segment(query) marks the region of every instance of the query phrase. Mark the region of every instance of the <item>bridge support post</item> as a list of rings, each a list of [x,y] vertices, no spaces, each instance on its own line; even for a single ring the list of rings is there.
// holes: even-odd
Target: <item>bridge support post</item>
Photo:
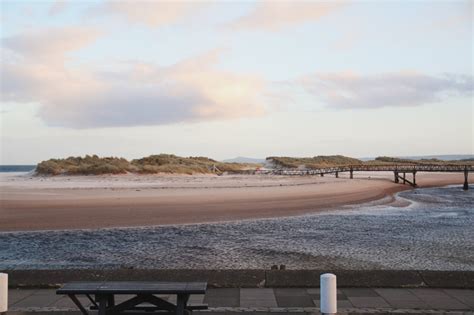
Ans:
[[[406,184],[406,174],[407,173],[403,172],[403,184]]]
[[[416,171],[413,171],[413,186],[417,186],[416,181]]]
[[[353,179],[353,169],[351,166],[350,171],[350,179]]]
[[[464,181],[463,190],[467,190],[469,189],[468,180],[468,173],[467,166],[464,171]]]
[[[336,170],[335,175],[336,176],[334,177],[339,178],[338,172]]]
[[[394,181],[395,183],[399,183],[399,178],[398,171],[394,171]]]

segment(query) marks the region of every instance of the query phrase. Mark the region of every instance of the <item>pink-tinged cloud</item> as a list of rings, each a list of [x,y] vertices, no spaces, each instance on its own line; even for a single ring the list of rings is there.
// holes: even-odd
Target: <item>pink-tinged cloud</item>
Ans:
[[[469,31],[469,29],[472,34],[472,29],[474,21],[474,2],[469,0],[467,1],[458,1],[455,11],[446,11],[447,15],[433,19],[427,19],[427,22],[422,22],[420,30],[424,32],[429,32],[435,30],[443,30],[449,32],[454,32],[453,28],[459,30],[461,29]]]
[[[262,1],[257,3],[255,9],[247,15],[240,18],[228,25],[233,29],[259,29],[267,31],[278,31],[284,28],[308,22],[316,21],[326,16],[343,7],[344,3],[340,1],[321,2],[315,1],[291,1],[286,0],[282,1]]]
[[[229,119],[262,115],[264,111],[260,97],[264,83],[258,76],[228,73],[215,68],[220,52],[214,51],[183,61],[171,66],[163,67],[152,64],[130,63],[116,71],[101,72],[93,68],[68,67],[66,61],[70,52],[83,48],[91,42],[91,37],[86,40],[72,39],[62,30],[50,30],[9,38],[4,43],[4,49],[8,51],[10,58],[1,69],[2,83],[1,87],[2,99],[15,102],[36,102],[41,104],[39,115],[49,125],[76,128],[153,125],[210,120]]]
[[[410,72],[398,72],[396,73],[386,73],[375,75],[359,75],[351,73],[336,73],[308,75],[298,80],[297,84],[301,86],[312,96],[320,99],[328,106],[336,108],[369,108],[415,106],[442,101],[451,96],[472,96],[474,89],[473,75],[447,74],[436,76]]]
[[[68,4],[67,1],[68,0],[56,0],[50,7],[49,11],[49,15],[52,16],[58,15],[66,9]]]
[[[58,88],[66,85],[77,86],[78,77],[74,77],[74,73],[65,67],[65,63],[69,60],[68,54],[83,48],[93,42],[100,36],[100,32],[93,29],[76,27],[58,29],[52,28],[37,30],[2,39],[2,55],[4,59],[1,69],[2,84],[1,85],[2,99],[21,102],[41,101],[50,99],[61,92]]]
[[[209,5],[209,2],[177,1],[128,1],[108,1],[92,9],[92,13],[96,15],[106,15],[120,17],[134,24],[139,24],[154,28],[175,23],[180,20],[188,17],[199,10]]]
[[[66,55],[71,52],[76,51],[84,47],[98,39],[102,33],[94,29],[79,27],[66,27],[64,28],[38,29],[2,39],[2,48],[14,53],[16,56],[24,58],[34,63],[49,62],[57,61],[62,62]]]

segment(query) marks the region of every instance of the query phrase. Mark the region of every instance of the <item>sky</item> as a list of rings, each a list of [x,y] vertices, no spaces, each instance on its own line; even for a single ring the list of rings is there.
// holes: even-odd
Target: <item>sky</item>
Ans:
[[[162,153],[223,159],[239,156],[262,158],[269,156],[307,156],[339,154],[356,157],[394,156],[474,153],[473,1],[286,1],[38,1],[2,0],[0,20],[1,51],[0,164],[33,164],[46,159],[95,154],[102,156],[120,156],[130,159]]]

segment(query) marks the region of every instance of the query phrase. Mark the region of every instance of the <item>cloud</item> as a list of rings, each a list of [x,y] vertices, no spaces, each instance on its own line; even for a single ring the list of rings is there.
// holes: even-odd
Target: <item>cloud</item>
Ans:
[[[79,27],[66,27],[59,29],[55,28],[45,29],[39,29],[2,39],[2,48],[14,53],[15,55],[36,63],[57,61],[61,63],[67,54],[80,49],[99,38],[101,33],[95,29]]]
[[[229,26],[234,29],[260,29],[268,31],[277,31],[290,26],[308,22],[316,21],[342,7],[343,1],[324,2],[308,1],[261,1],[256,6],[254,10],[248,15],[242,17],[231,23]]]
[[[440,101],[449,96],[467,96],[472,95],[474,88],[473,75],[447,74],[435,76],[411,72],[397,72],[395,73],[386,73],[375,75],[359,75],[351,73],[340,73],[312,74],[299,79],[296,83],[302,87],[314,97],[320,98],[328,106],[338,108],[374,108],[387,107],[416,106]]]
[[[335,40],[330,44],[331,48],[335,50],[336,51],[349,52],[355,46],[359,43],[362,36],[361,36],[360,32],[357,32],[353,30],[350,31],[345,33],[342,36]]]
[[[2,85],[1,85],[2,99],[23,102],[40,101],[49,99],[55,95],[62,93],[55,88],[67,85],[74,85],[73,81],[78,81],[79,76],[74,77],[76,73],[72,72],[64,66],[69,59],[68,54],[83,48],[94,41],[100,36],[99,32],[93,29],[76,27],[39,29],[2,39],[2,55],[3,59],[1,70]],[[80,77],[85,76],[81,72]]]
[[[67,31],[49,29],[29,34],[24,34],[4,40],[4,48],[10,56],[1,69],[2,83],[1,87],[2,99],[15,102],[37,102],[41,104],[39,115],[49,125],[76,128],[153,125],[258,116],[264,113],[264,108],[260,103],[260,93],[265,83],[257,76],[230,73],[214,68],[221,54],[218,49],[165,67],[144,63],[130,62],[115,68],[115,71],[100,71],[94,68],[68,66],[67,61],[71,52],[83,48],[92,42],[95,37],[72,30]],[[73,33],[84,36],[71,36]]]
[[[96,15],[109,15],[121,17],[132,23],[139,24],[154,28],[174,23],[186,17],[209,4],[205,2],[181,1],[141,1],[137,2],[133,1],[108,1],[91,10]]]
[[[67,3],[68,4],[66,0],[56,0],[51,6],[49,10],[49,14],[50,16],[54,16],[59,14],[64,11],[67,7]]]
[[[455,6],[456,7],[444,10],[445,15],[431,19],[427,19],[427,21],[421,24],[420,30],[424,32],[432,31],[437,29],[442,30],[447,32],[451,32],[455,29],[463,29],[472,33],[472,24],[474,21],[474,3],[471,1],[458,1]],[[440,2],[439,4],[443,5],[444,3]]]

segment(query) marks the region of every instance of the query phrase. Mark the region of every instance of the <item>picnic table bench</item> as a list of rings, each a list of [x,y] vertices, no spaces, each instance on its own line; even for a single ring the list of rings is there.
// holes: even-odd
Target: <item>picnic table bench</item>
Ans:
[[[152,282],[144,281],[140,282],[134,281],[107,281],[103,282],[71,282],[66,284],[55,292],[61,295],[67,295],[80,310],[85,315],[89,314],[87,310],[81,303],[77,296],[82,295],[86,296],[92,304],[90,310],[98,310],[98,315],[123,314],[133,312],[133,314],[140,314],[136,311],[150,312],[157,311],[165,311],[168,313],[180,315],[189,314],[194,310],[199,309],[207,309],[207,305],[188,305],[189,295],[196,294],[205,294],[207,286],[206,282]],[[115,303],[115,295],[134,295],[131,298],[118,304]],[[176,305],[156,295],[177,295]]]

